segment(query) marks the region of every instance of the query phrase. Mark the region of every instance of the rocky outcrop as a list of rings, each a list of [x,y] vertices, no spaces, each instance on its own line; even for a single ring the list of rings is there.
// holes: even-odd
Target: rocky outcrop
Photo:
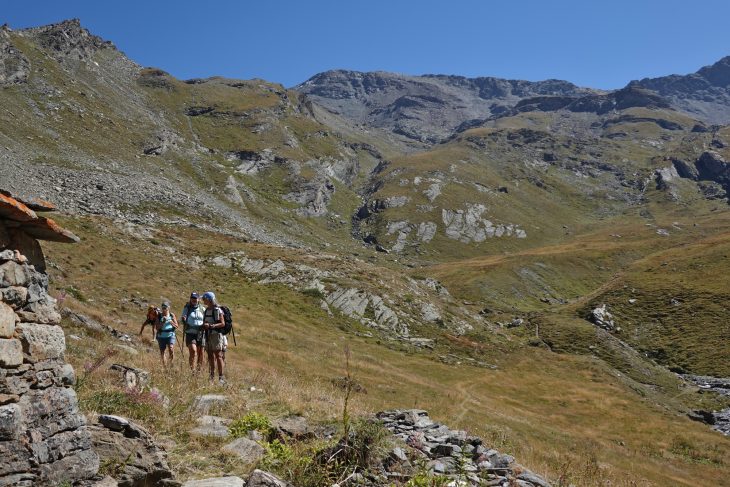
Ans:
[[[403,336],[409,336],[408,326],[400,320],[398,316],[384,301],[382,297],[354,288],[339,288],[328,294],[325,299],[328,305],[338,310],[347,316],[358,319],[367,326],[395,332]]]
[[[23,83],[27,82],[30,71],[30,63],[26,56],[19,50],[15,47],[10,38],[10,29],[3,25],[0,29],[0,87]]]
[[[630,86],[623,89],[603,94],[589,94],[578,97],[569,97],[561,96],[549,97],[545,96],[521,100],[513,110],[500,114],[504,116],[529,111],[546,111],[566,110],[574,112],[589,112],[601,115],[614,111],[637,107],[657,109],[670,107],[669,102],[651,91],[634,86]],[[679,130],[683,128],[676,123],[663,120],[647,118],[633,121],[650,121],[670,130]],[[622,121],[630,121],[633,117],[626,115],[627,119],[606,121],[604,127]]]
[[[387,470],[393,472],[401,472],[411,467],[411,458],[418,458],[425,462],[428,469],[435,474],[454,478],[454,485],[467,485],[471,486],[492,485],[496,486],[511,485],[518,485],[522,487],[550,487],[549,482],[518,464],[512,456],[503,454],[485,444],[481,438],[468,435],[465,431],[453,430],[442,424],[432,420],[426,411],[414,409],[409,410],[394,410],[377,413],[377,418],[384,426],[407,445],[409,452],[399,447],[394,449],[385,465]]]
[[[615,324],[613,319],[613,315],[609,312],[606,304],[602,304],[591,311],[590,317],[590,321],[596,325],[608,331],[620,331],[620,328],[617,328]]]
[[[79,19],[70,19],[62,22],[31,29],[24,32],[37,38],[41,46],[52,56],[61,61],[90,59],[99,49],[114,48],[113,44],[94,35],[81,26]]]
[[[717,411],[696,410],[689,413],[689,417],[694,420],[702,422],[709,425],[712,429],[730,437],[730,408]],[[697,385],[702,392],[709,391],[725,396],[730,397],[730,378],[720,378],[716,377],[691,375],[681,375],[684,379]]]
[[[114,477],[119,487],[142,487],[163,485],[163,479],[172,479],[173,475],[168,464],[166,451],[155,443],[150,433],[140,426],[122,417],[102,415],[98,417],[98,421],[89,427],[94,449],[98,454],[103,464],[109,466],[115,470]]]
[[[322,179],[316,178],[313,180],[300,182],[296,190],[284,196],[285,200],[297,203],[302,206],[295,211],[303,216],[316,217],[327,215],[327,207],[335,191],[335,187],[332,181],[327,178]]]
[[[714,199],[725,198],[730,190],[730,163],[725,160],[722,155],[717,152],[711,150],[703,152],[697,160],[691,163],[676,158],[672,159],[673,167],[679,177],[691,179],[700,183],[698,185],[708,199]],[[662,177],[668,175],[672,176],[674,173],[664,171]],[[718,187],[712,187],[713,184]]]
[[[456,210],[442,209],[442,217],[445,228],[445,233],[447,237],[464,243],[481,242],[489,238],[511,237],[520,238],[527,238],[527,233],[516,224],[494,224],[489,220],[482,218],[487,208],[481,204],[467,205],[465,210],[460,209]]]
[[[91,438],[83,415],[79,412],[76,395],[72,387],[75,381],[74,370],[64,361],[65,341],[54,299],[48,295],[48,277],[45,273],[45,260],[37,238],[70,243],[77,240],[71,233],[62,229],[52,220],[39,216],[26,204],[6,194],[0,194],[0,339],[0,458],[0,485],[34,486],[57,485],[66,482],[75,482],[92,478],[99,468],[99,458],[92,448]]]

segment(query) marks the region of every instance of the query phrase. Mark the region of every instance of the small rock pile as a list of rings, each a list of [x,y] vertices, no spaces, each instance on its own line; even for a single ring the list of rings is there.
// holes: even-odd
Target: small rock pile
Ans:
[[[499,452],[484,445],[481,438],[469,435],[464,431],[450,429],[446,426],[432,420],[426,411],[415,409],[409,410],[394,410],[377,413],[377,418],[396,437],[403,440],[410,448],[413,456],[422,458],[430,471],[437,475],[443,475],[451,477],[458,481],[458,485],[484,485],[505,487],[509,486],[530,487],[550,487],[548,482],[515,462],[513,457]],[[390,470],[394,472],[401,470],[403,465],[410,462],[409,457],[401,448],[395,448],[391,454]]]

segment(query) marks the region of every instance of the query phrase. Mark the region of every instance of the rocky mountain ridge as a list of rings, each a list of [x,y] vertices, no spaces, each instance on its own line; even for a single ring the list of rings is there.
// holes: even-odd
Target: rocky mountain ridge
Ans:
[[[730,55],[721,59],[712,65],[703,67],[696,72],[686,75],[672,75],[655,78],[645,78],[631,82],[628,86],[636,86],[651,90],[670,101],[673,107],[710,124],[730,124]]]
[[[534,82],[486,77],[470,78],[446,75],[432,75],[412,76],[383,72],[363,72],[336,70],[321,73],[294,87],[317,103],[357,123],[367,126],[387,130],[405,138],[427,144],[439,143],[456,131],[476,126],[491,118],[518,110],[540,109],[602,112],[636,106],[651,106],[655,108],[671,108],[685,113],[707,124],[727,124],[730,120],[730,57],[726,57],[711,66],[703,67],[695,73],[632,81],[625,88],[608,92],[578,87],[566,81],[552,80]]]
[[[315,102],[359,124],[384,129],[411,140],[427,144],[436,143],[449,137],[458,126],[473,120],[483,119],[505,112],[523,99],[538,96],[576,96],[598,91],[578,87],[568,82],[557,80],[534,82],[501,79],[490,77],[468,78],[459,76],[441,75],[410,76],[383,72],[363,72],[334,70],[318,74],[293,88]]]

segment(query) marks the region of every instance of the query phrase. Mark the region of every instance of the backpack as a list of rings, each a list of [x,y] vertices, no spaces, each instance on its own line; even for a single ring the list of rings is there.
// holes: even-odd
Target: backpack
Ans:
[[[232,315],[230,309],[226,306],[219,306],[219,309],[222,311],[224,320],[224,326],[219,332],[224,335],[228,335],[231,331],[233,326]]]

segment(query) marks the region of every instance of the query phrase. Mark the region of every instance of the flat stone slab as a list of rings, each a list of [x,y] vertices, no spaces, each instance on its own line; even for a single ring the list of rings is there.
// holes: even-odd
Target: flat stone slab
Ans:
[[[184,483],[182,487],[243,487],[244,481],[240,477],[232,476],[227,477],[222,477],[197,480],[191,480]]]
[[[199,426],[191,430],[191,434],[201,436],[210,436],[224,438],[229,436],[228,424],[232,423],[230,419],[214,416],[205,415],[196,420]]]
[[[247,438],[239,438],[223,447],[223,451],[237,455],[245,464],[253,464],[259,461],[265,456],[266,451],[259,443]]]
[[[228,402],[228,396],[215,394],[209,394],[196,397],[192,405],[192,411],[207,415],[211,409],[221,407]]]

